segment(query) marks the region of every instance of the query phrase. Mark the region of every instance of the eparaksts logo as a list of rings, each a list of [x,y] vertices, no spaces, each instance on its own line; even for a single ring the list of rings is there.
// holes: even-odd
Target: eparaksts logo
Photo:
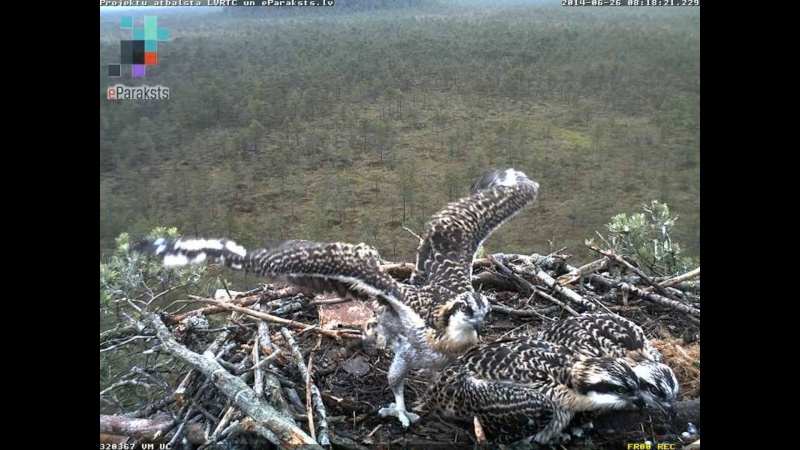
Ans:
[[[107,98],[110,100],[169,100],[169,88],[164,86],[126,86],[119,84],[108,88],[107,93]]]

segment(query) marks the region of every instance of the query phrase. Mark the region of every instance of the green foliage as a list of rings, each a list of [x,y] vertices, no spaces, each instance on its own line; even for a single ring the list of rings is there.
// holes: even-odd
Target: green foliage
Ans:
[[[176,270],[170,269],[165,269],[160,261],[134,251],[128,233],[122,233],[116,239],[116,248],[114,254],[100,263],[100,302],[101,312],[108,312],[115,301],[126,299],[140,306],[147,305],[161,292],[173,286],[191,285],[199,282],[205,273],[205,266],[192,266]],[[174,238],[179,236],[176,228],[166,228],[160,227],[155,229],[148,235],[148,239],[154,239],[159,237]]]
[[[650,275],[665,276],[674,276],[691,270],[699,265],[691,258],[684,256],[682,246],[671,238],[678,215],[671,215],[667,204],[654,200],[649,204],[642,205],[644,212],[640,213],[614,215],[607,225],[608,235],[605,239],[616,253],[631,261]]]

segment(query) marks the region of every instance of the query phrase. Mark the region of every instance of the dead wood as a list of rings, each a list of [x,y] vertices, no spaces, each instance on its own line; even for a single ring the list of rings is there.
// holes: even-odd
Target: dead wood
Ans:
[[[231,304],[244,307],[252,305],[260,301],[264,301],[275,300],[299,294],[300,290],[292,286],[274,290],[266,291],[256,295],[252,295],[232,300]],[[185,313],[172,316],[169,320],[170,324],[178,323],[189,317],[197,315],[206,315],[222,313],[229,310],[217,304],[216,305],[198,309]]]
[[[648,284],[662,295],[673,301],[678,301],[678,299],[673,296],[666,289],[655,282],[641,270],[627,261],[622,257],[610,250],[605,250],[587,242],[585,245],[592,250],[614,260],[616,262],[623,265],[641,278],[644,282]]]
[[[607,288],[613,288],[618,289],[622,292],[631,294],[639,298],[656,303],[695,317],[698,319],[700,318],[700,311],[692,306],[660,296],[656,294],[647,292],[641,289],[627,283],[618,282],[597,274],[593,274],[588,277],[591,283],[600,285]]]
[[[658,283],[660,286],[665,288],[675,286],[700,275],[700,269],[699,267],[687,273],[669,279]],[[650,292],[653,290],[653,286],[644,289],[645,291]]]
[[[307,412],[309,424],[309,429],[312,430],[312,436],[314,436],[314,429],[313,415],[311,407],[312,403],[319,417],[319,435],[318,442],[322,445],[326,446],[330,444],[328,433],[327,414],[321,398],[319,390],[315,384],[311,382],[311,371],[310,366],[312,358],[310,356],[308,368],[303,361],[303,358],[298,346],[289,330],[284,327],[281,332],[286,342],[291,349],[293,357],[306,387],[307,403]]]
[[[306,331],[313,331],[327,337],[332,338],[338,341],[345,337],[358,339],[361,335],[341,331],[325,330],[315,325],[310,326],[301,322],[285,319],[269,314],[260,312],[233,304],[205,298],[198,297],[194,297],[196,300],[217,305],[218,307],[238,312],[270,322],[289,327]]]
[[[167,442],[162,432],[167,429],[173,427],[172,420],[161,420],[137,418],[100,414],[100,434],[119,436],[131,437],[140,441],[149,442]],[[184,435],[191,444],[202,444],[206,442],[206,438],[201,424],[197,423],[193,423],[186,427]]]
[[[219,364],[213,354],[207,352],[202,356],[187,349],[175,341],[167,328],[156,314],[151,313],[146,316],[146,323],[155,330],[165,350],[177,358],[185,362],[201,372],[207,377],[240,408],[247,414],[262,423],[278,438],[276,445],[292,446],[305,444],[315,448],[322,448],[313,440],[293,423],[289,421],[269,404],[256,397],[252,389],[248,386],[238,377],[232,375]],[[268,439],[274,436],[263,436]]]
[[[560,276],[555,280],[557,284],[563,286],[572,284],[589,274],[605,269],[608,265],[608,261],[605,257],[601,259],[596,260],[578,268],[573,269],[569,272]]]
[[[353,300],[316,297],[312,300],[296,289],[267,286],[260,294],[241,297],[241,293],[230,292],[235,299],[222,301],[193,297],[210,305],[166,318],[179,344],[161,322],[161,329],[151,325],[151,316],[143,323],[128,319],[132,323],[101,334],[102,355],[112,355],[128,345],[158,355],[161,349],[177,358],[158,361],[109,384],[113,390],[105,397],[112,398],[122,390],[141,391],[144,383],[162,393],[148,406],[126,415],[126,419],[141,417],[159,424],[149,437],[178,445],[182,437],[193,443],[199,429],[209,439],[197,441],[200,445],[227,445],[241,438],[267,440],[281,447],[315,441],[359,449],[362,444],[390,443],[417,446],[430,443],[473,446],[481,431],[480,423],[450,424],[428,415],[406,431],[395,422],[382,420],[375,412],[386,400],[388,392],[385,379],[392,357],[362,341],[358,321],[335,323],[329,310],[340,308],[351,311]],[[679,376],[684,392],[699,395],[699,342],[696,354],[688,351],[689,347],[681,338],[699,340],[699,269],[673,278],[613,277],[604,271],[610,260],[606,257],[577,268],[566,264],[567,255],[555,253],[547,255],[497,254],[473,261],[473,285],[476,290],[493,291],[492,311],[482,332],[482,341],[489,342],[511,333],[533,333],[567,313],[574,314],[597,307],[616,311],[644,326],[649,335],[673,339],[676,354],[685,348],[689,356],[671,365]],[[642,430],[653,430],[658,437],[679,435],[684,430],[652,413],[632,415],[613,422],[603,415],[593,419],[606,430],[616,430],[614,436],[587,430],[588,440],[610,448],[644,440]],[[229,312],[229,324],[204,328],[191,327],[186,318]],[[423,371],[406,377],[407,401],[418,399],[430,377]],[[409,279],[414,263],[382,263],[382,270],[401,281]],[[158,372],[181,366],[183,360],[192,368],[159,380]],[[107,441],[118,441],[133,434],[110,434],[100,426]],[[294,330],[291,341],[269,324]],[[364,367],[356,376],[348,362],[359,359]],[[655,291],[653,282],[680,300],[671,299]],[[578,438],[564,448],[579,448],[583,438]],[[620,306],[620,296],[631,300]],[[353,338],[344,345],[338,343],[343,338]],[[666,308],[682,314],[664,314]]]

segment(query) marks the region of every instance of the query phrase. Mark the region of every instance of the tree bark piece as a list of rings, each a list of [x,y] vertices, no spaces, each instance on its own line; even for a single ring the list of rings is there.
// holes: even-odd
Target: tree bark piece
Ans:
[[[157,437],[164,430],[173,426],[174,424],[172,420],[163,420],[132,418],[122,416],[106,415],[100,414],[100,433],[105,435],[128,436],[140,441],[153,442],[165,442],[163,434]],[[185,435],[190,444],[202,444],[206,442],[205,435],[202,428],[202,424],[197,423],[188,425]]]

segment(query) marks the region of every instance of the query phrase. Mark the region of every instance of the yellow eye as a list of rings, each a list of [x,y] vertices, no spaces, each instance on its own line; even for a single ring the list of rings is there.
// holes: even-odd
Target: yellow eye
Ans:
[[[467,313],[469,311],[469,307],[465,304],[461,304],[460,309],[461,312]]]

